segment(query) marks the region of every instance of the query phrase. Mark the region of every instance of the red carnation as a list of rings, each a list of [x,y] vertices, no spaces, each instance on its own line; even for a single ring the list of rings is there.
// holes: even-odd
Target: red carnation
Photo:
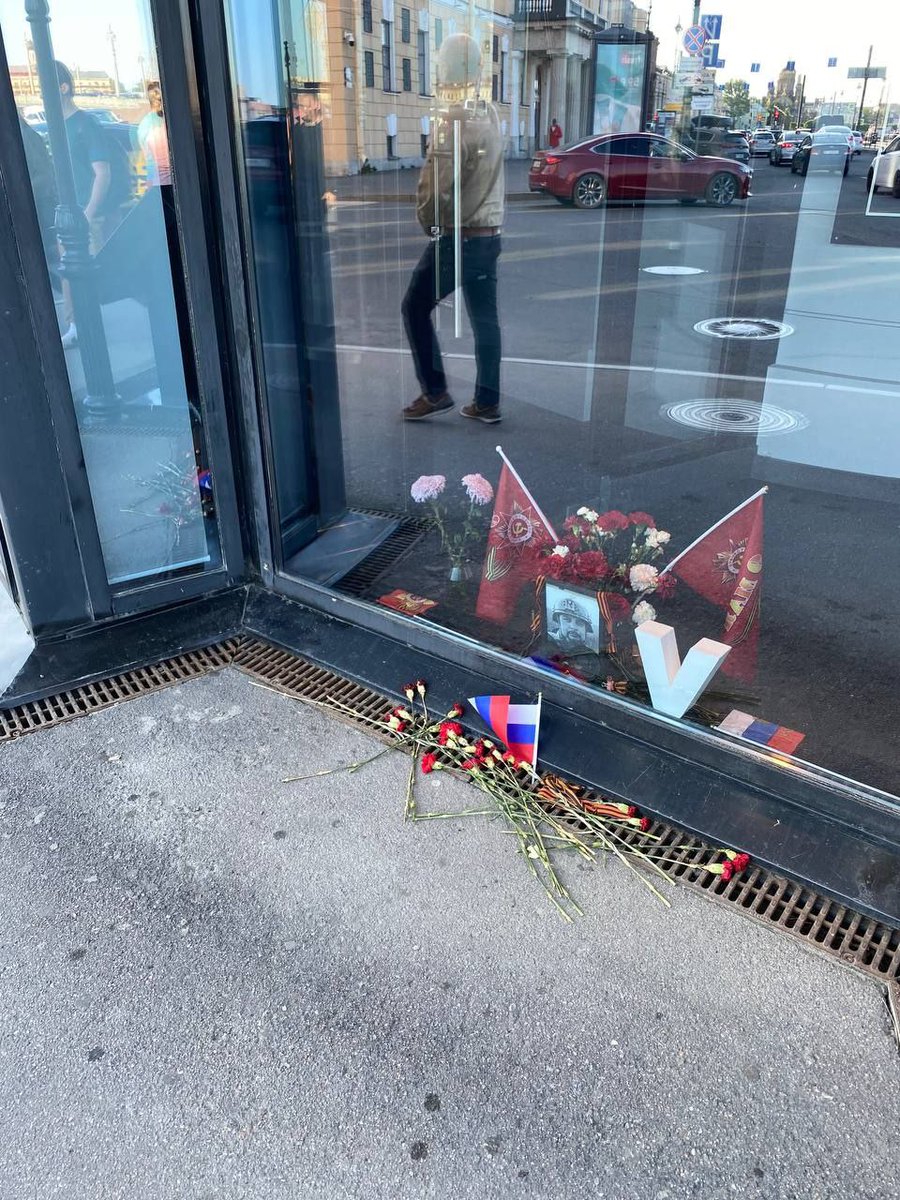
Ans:
[[[676,579],[670,571],[659,575],[656,582],[655,595],[663,599],[671,597],[675,590],[677,585]]]
[[[649,817],[641,817],[638,828],[641,832],[645,833],[649,831],[651,823]]]
[[[463,732],[462,727],[456,722],[450,721],[446,721],[441,723],[438,736],[438,741],[441,746],[445,746],[451,736],[458,737],[462,736]]]
[[[465,710],[463,706],[460,702],[455,702],[451,707],[448,713],[449,717],[453,718],[462,716]]]
[[[619,510],[612,510],[599,515],[597,524],[605,531],[625,530],[629,525],[629,519],[624,513]]]
[[[628,514],[629,521],[634,525],[640,525],[649,528],[656,528],[655,519],[647,513],[640,511],[635,511]]]
[[[402,690],[409,700],[413,700],[416,685],[410,682],[404,684]]]
[[[751,860],[749,854],[742,852],[736,855],[732,862],[732,866],[735,874],[740,873],[747,869]]]
[[[637,810],[635,806],[628,806],[625,815],[629,818],[634,818],[637,814]]]
[[[585,580],[602,580],[608,577],[610,570],[609,564],[605,554],[598,550],[580,552],[575,555],[572,566],[576,576]]]
[[[461,765],[464,770],[470,771],[479,769],[481,764],[479,760],[473,757],[463,761]]]
[[[439,766],[438,757],[435,753],[425,753],[421,759],[421,769],[424,774],[430,774],[435,768]]]
[[[721,874],[723,881],[730,881],[734,873],[734,866],[731,860],[726,859],[722,864]]]
[[[420,697],[424,697],[427,689],[427,684],[422,678],[415,680],[415,689]]]

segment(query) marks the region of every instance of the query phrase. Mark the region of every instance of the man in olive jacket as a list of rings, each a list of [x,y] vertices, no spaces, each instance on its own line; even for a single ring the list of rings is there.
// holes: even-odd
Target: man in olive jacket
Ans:
[[[500,382],[501,338],[497,307],[497,263],[500,254],[504,199],[503,146],[499,120],[495,107],[478,99],[482,57],[476,41],[467,35],[458,33],[442,42],[438,65],[438,93],[441,106],[417,188],[417,216],[431,240],[414,271],[401,309],[422,394],[402,411],[405,420],[422,420],[453,408],[431,315],[439,301],[461,286],[474,335],[477,376],[474,400],[460,409],[461,415],[490,424],[500,422]],[[459,214],[455,211],[455,170],[459,170]],[[456,244],[460,244],[461,276],[456,278]]]

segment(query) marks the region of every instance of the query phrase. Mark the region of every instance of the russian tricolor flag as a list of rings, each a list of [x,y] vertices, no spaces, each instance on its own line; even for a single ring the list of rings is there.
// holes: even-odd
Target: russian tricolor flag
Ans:
[[[487,695],[468,699],[483,720],[516,757],[530,763],[533,769],[537,764],[541,701],[540,695],[536,704],[512,704],[510,695]]]

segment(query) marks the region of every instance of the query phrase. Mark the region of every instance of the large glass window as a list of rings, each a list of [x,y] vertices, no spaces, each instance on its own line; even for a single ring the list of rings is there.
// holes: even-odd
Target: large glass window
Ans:
[[[220,563],[213,485],[202,432],[202,411],[195,375],[176,206],[177,165],[170,156],[166,99],[159,72],[148,0],[88,5],[69,0],[26,6],[23,0],[0,0],[0,23],[57,313],[70,384],[109,583],[121,589],[140,581],[207,569]]]
[[[296,480],[301,444],[309,455],[306,536],[285,544],[280,567],[448,636],[495,647],[531,663],[536,686],[547,671],[593,691],[597,706],[654,704],[635,631],[653,622],[675,628],[682,659],[701,637],[726,646],[726,659],[683,718],[686,728],[714,730],[721,744],[897,793],[892,685],[900,650],[895,614],[900,445],[900,50],[897,8],[886,0],[860,0],[852,25],[813,2],[718,5],[694,57],[683,46],[684,4],[601,6],[522,0],[464,7],[432,1],[417,28],[434,37],[435,98],[346,87],[342,69],[390,44],[388,21],[352,45],[334,35],[348,23],[338,3],[292,5],[293,29],[282,24],[283,5],[229,0],[235,97],[258,96],[269,107],[245,114],[242,131],[259,306],[288,294],[299,266],[274,271],[263,233],[278,221],[286,263],[307,264],[298,300],[308,371],[325,372],[309,394],[303,423],[275,427],[288,478]],[[261,211],[256,202],[254,123],[288,129],[289,88],[318,88],[320,117],[292,181],[290,155],[278,160],[288,198]],[[283,49],[306,23],[328,48],[328,78],[285,79]],[[492,61],[509,46],[508,77],[492,101]]]

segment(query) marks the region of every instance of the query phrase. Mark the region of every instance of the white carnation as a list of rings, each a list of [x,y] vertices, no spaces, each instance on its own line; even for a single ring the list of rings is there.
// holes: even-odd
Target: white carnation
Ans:
[[[630,586],[637,592],[655,590],[658,577],[657,568],[645,563],[632,566],[629,573]]]
[[[635,607],[632,614],[632,619],[635,624],[639,625],[646,621],[652,621],[656,619],[656,610],[646,601],[641,601]]]
[[[551,556],[556,556],[562,558],[564,558],[568,556],[570,552],[569,547],[562,545],[556,545],[553,550]]]

